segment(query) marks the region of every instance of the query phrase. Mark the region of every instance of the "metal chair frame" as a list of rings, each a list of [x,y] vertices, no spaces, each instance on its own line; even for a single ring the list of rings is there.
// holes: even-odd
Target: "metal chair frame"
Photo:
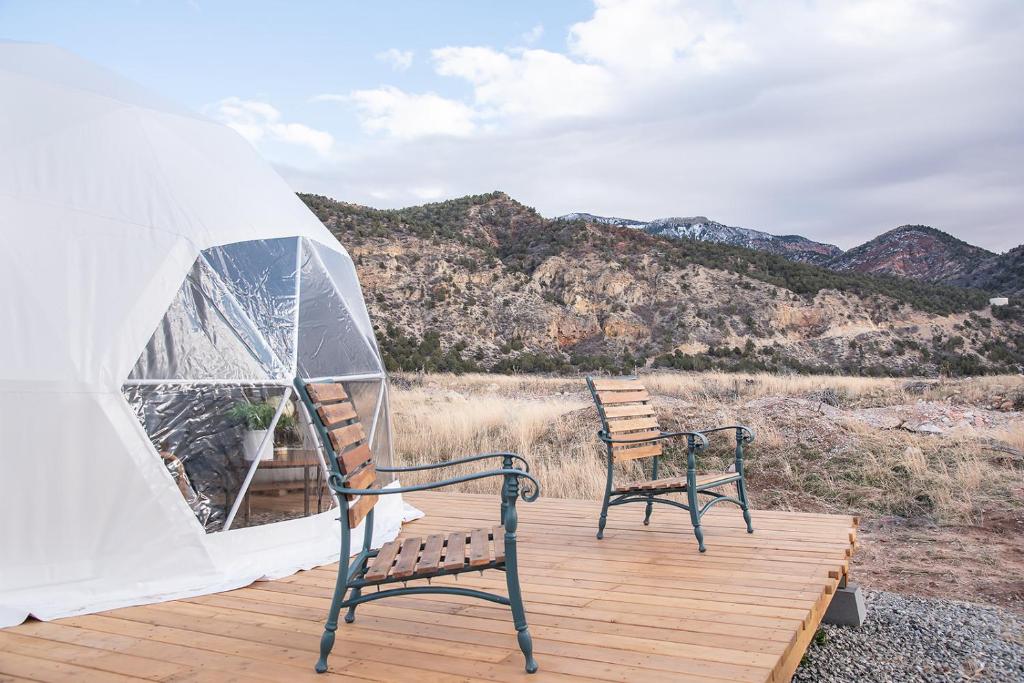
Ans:
[[[743,425],[731,425],[691,431],[661,432],[656,436],[639,438],[615,438],[610,434],[608,419],[593,382],[594,377],[587,377],[587,383],[602,423],[597,437],[607,446],[607,473],[605,490],[598,525],[597,539],[603,539],[609,507],[631,503],[646,503],[643,525],[649,525],[655,503],[668,505],[688,511],[700,552],[706,552],[701,519],[710,508],[722,502],[729,502],[741,507],[748,534],[754,531],[751,518],[744,474],[744,446],[753,442],[755,437],[753,430]],[[686,485],[662,488],[649,492],[628,492],[612,494],[615,459],[613,445],[655,443],[685,436],[687,443],[687,464]],[[698,485],[696,463],[697,455],[707,449],[710,443],[707,435],[734,429],[736,442],[733,476]],[[735,498],[711,489],[735,482],[737,493]],[[660,455],[653,455],[651,467],[651,480],[657,480]],[[686,504],[659,496],[684,492],[688,498]],[[702,504],[698,498],[701,493],[711,499]],[[624,376],[613,379],[636,380],[636,376]]]
[[[295,378],[296,389],[311,418],[325,453],[329,468],[328,485],[337,495],[339,503],[344,503],[347,496],[390,495],[428,490],[491,477],[502,477],[500,517],[504,530],[504,559],[470,567],[468,563],[457,569],[438,568],[428,579],[474,571],[496,569],[505,572],[508,597],[474,589],[446,586],[404,586],[410,580],[421,580],[426,577],[399,579],[389,577],[379,581],[363,580],[370,561],[380,552],[371,548],[374,510],[370,508],[363,521],[365,531],[362,548],[355,556],[350,556],[352,531],[347,511],[343,506],[339,518],[341,529],[341,547],[336,584],[320,645],[320,655],[315,668],[320,674],[327,670],[327,659],[333,647],[341,609],[347,608],[345,623],[354,623],[357,605],[399,595],[442,594],[474,597],[510,607],[519,645],[524,655],[526,672],[535,673],[538,668],[527,623],[518,574],[517,553],[518,512],[515,505],[517,497],[531,503],[540,496],[540,484],[530,472],[528,462],[517,454],[509,452],[483,453],[455,460],[418,466],[394,467],[376,467],[377,472],[397,473],[439,469],[484,460],[501,459],[501,467],[429,483],[403,487],[359,489],[347,487],[347,478],[339,468],[336,453],[323,423],[308,392],[306,380]],[[380,586],[393,585],[401,582],[404,587],[379,590]],[[378,587],[375,593],[363,595],[363,588]]]

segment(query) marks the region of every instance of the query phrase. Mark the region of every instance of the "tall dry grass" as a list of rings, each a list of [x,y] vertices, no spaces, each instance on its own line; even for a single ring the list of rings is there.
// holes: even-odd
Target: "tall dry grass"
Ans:
[[[1021,458],[1012,454],[1024,452],[1024,428],[1020,425],[998,431],[976,431],[936,437],[874,427],[850,416],[859,406],[893,405],[922,399],[922,392],[906,393],[904,380],[857,378],[723,374],[713,373],[652,373],[644,376],[665,428],[703,427],[739,421],[754,428],[758,437],[748,452],[747,471],[753,500],[756,507],[929,517],[941,522],[968,522],[984,510],[1024,505]],[[595,499],[604,493],[605,451],[596,436],[597,416],[582,378],[476,375],[398,375],[392,392],[397,460],[404,465],[434,462],[479,452],[509,450],[525,455],[541,482],[544,496]],[[996,388],[1021,386],[1022,378],[1004,377],[929,384],[924,391],[925,398],[985,402]],[[722,436],[702,458],[702,470],[724,470],[732,460],[732,439]],[[685,472],[685,452],[674,446],[662,461],[660,476],[673,476]],[[805,398],[817,396],[826,387],[840,397],[842,409],[826,414]],[[646,479],[642,461],[621,465],[616,479]],[[462,491],[497,492],[497,479],[464,484]],[[443,471],[447,477],[477,470],[479,465]],[[435,470],[428,475],[402,477],[407,484],[437,477]]]

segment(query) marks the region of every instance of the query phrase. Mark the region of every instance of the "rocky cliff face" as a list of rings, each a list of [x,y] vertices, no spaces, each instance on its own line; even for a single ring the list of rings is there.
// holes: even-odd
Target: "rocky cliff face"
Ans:
[[[838,270],[850,270],[863,273],[879,273],[893,275],[931,282],[950,282],[974,269],[978,264],[995,255],[987,250],[971,245],[948,234],[927,226],[917,225],[905,225],[885,233],[828,261],[826,265],[830,268]]]
[[[602,368],[620,370],[653,363],[670,366],[790,370],[820,369],[878,374],[935,372],[954,363],[963,371],[1010,367],[1024,360],[1024,336],[1021,321],[994,318],[984,306],[985,297],[960,290],[830,271],[739,247],[667,238],[587,220],[547,220],[500,192],[401,210],[382,211],[311,196],[302,197],[353,255],[382,346],[392,367],[438,369],[557,370]],[[988,357],[998,345],[1013,351],[997,361]]]

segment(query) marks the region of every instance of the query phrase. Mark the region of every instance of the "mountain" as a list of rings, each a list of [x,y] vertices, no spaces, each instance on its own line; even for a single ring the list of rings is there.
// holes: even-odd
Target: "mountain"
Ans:
[[[989,310],[986,293],[887,276],[832,271],[770,253],[720,243],[670,238],[589,220],[549,220],[501,192],[394,210],[380,210],[313,195],[299,195],[353,256],[387,364],[392,369],[528,371],[631,371],[637,365],[782,371],[825,371],[858,374],[958,374],[1013,370],[1024,363],[1024,309],[1015,305]]]
[[[962,272],[947,281],[951,284],[967,287],[973,287],[989,291],[996,295],[1010,297],[1024,297],[1024,244],[1001,254],[993,255],[981,261],[971,269]]]
[[[904,225],[883,234],[828,261],[825,266],[837,270],[887,274],[931,282],[953,282],[968,274],[980,264],[996,255],[984,249],[965,242],[937,229],[921,225]]]
[[[597,216],[589,213],[571,213],[557,218],[557,220],[581,220],[592,223],[637,229],[658,236],[706,241],[733,245],[780,255],[795,261],[822,264],[841,254],[843,250],[833,245],[821,243],[796,235],[778,236],[758,230],[728,226],[702,216],[661,218],[649,221]]]

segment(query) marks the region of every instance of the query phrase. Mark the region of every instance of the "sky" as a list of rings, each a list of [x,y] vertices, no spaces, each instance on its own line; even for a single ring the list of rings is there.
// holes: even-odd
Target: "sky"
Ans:
[[[734,0],[730,1],[636,0],[333,2],[98,0],[87,2],[0,0],[0,38],[52,43],[103,65],[238,131],[266,157],[295,189],[386,209],[499,189],[550,217],[576,211],[638,219],[702,215],[727,224],[807,237],[849,248],[901,224],[927,224],[997,252],[1024,243],[1024,2],[1017,0]]]

